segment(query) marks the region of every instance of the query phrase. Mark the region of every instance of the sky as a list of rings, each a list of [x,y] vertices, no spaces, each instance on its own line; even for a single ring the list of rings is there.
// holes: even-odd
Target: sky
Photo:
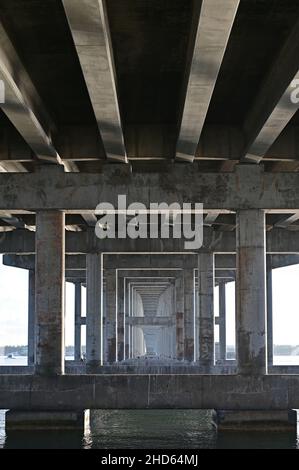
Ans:
[[[27,345],[27,338],[28,270],[3,266],[0,257],[0,347],[7,345]],[[299,290],[299,264],[273,270],[273,326],[274,344],[284,344],[299,345],[299,304],[297,295]],[[74,285],[67,283],[66,288],[66,328],[65,339],[66,345],[72,345],[74,336]],[[229,283],[226,290],[227,304],[227,344],[231,345],[235,342],[234,323],[235,308],[234,289],[234,283]],[[82,314],[85,315],[85,288],[82,292]],[[217,305],[217,289],[215,295],[215,305]]]

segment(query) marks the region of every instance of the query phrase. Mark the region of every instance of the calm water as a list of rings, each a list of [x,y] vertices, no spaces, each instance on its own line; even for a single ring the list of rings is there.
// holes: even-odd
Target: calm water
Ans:
[[[84,435],[76,432],[66,432],[62,433],[50,432],[16,432],[5,434],[5,411],[0,411],[0,448],[75,448],[116,449],[120,448],[127,449],[160,449],[175,448],[184,449],[229,448],[233,449],[242,448],[262,448],[299,449],[299,436],[283,433],[233,433],[217,434],[211,423],[211,415],[209,411],[195,410],[107,410],[92,412],[91,427]],[[0,357],[0,364],[13,365],[26,365],[26,358],[6,359]],[[298,356],[295,362],[288,361],[287,364],[298,362]],[[285,356],[282,363],[286,363]]]

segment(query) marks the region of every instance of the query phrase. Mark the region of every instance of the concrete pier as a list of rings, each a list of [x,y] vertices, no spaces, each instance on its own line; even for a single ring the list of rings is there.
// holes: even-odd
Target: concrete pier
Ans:
[[[124,360],[125,356],[125,343],[126,339],[125,322],[125,283],[124,278],[119,276],[117,280],[117,304],[116,309],[118,318],[117,327],[117,336],[118,340],[117,345],[117,360],[120,361]]]
[[[82,310],[82,304],[81,291],[82,289],[81,282],[76,282],[75,285],[75,312],[74,345],[74,355],[75,361],[80,361],[82,356],[81,349],[81,328],[82,322],[81,318]]]
[[[184,290],[183,277],[182,275],[176,278],[175,285],[175,298],[176,320],[176,356],[178,360],[182,360],[184,357]]]
[[[236,340],[238,372],[241,374],[254,375],[265,374],[267,371],[266,356],[267,358],[266,341],[266,283],[265,244],[265,215],[262,210],[246,210],[238,211],[237,216],[237,243],[236,247],[237,261],[236,296]]]
[[[35,322],[35,270],[28,270],[28,365],[34,365],[35,361],[35,340],[36,339]]]
[[[267,266],[266,280],[267,292],[267,355],[268,367],[273,365],[273,357],[274,353],[273,348],[273,302],[272,279],[272,268]]]
[[[112,269],[113,270],[108,269],[105,271],[106,279],[106,309],[104,334],[105,336],[105,361],[108,363],[113,363],[117,361],[117,334],[118,326],[117,303],[117,274],[116,270]]]
[[[220,360],[225,362],[226,358],[226,283],[224,282],[220,282],[219,285],[219,343]]]
[[[36,359],[35,368],[37,374],[46,375],[59,375],[64,373],[64,252],[65,226],[64,222],[65,218],[64,213],[57,211],[38,211],[36,215],[36,266],[35,270],[36,302],[36,349],[35,353]]]
[[[103,290],[102,267],[102,255],[93,253],[86,256],[86,278],[87,282],[86,295],[86,362],[89,369],[92,370],[102,364],[102,350],[103,328],[102,320],[103,300]]]
[[[190,361],[194,361],[194,304],[194,273],[192,269],[183,269],[184,295],[184,356],[185,360]]]
[[[209,373],[214,364],[214,297],[213,293],[214,289],[214,257],[213,253],[207,252],[202,252],[198,257],[198,278],[199,286],[198,290],[199,302],[199,360],[200,364],[208,374]]]

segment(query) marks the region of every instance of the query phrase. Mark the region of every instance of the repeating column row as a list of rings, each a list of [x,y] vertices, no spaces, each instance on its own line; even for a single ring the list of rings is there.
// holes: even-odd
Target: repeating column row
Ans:
[[[64,374],[64,214],[57,211],[42,211],[37,214],[35,288],[33,288],[33,280],[34,272],[30,274],[29,320],[31,333],[29,347],[29,361],[35,363],[37,374]],[[265,251],[265,217],[262,210],[241,210],[237,215],[237,244],[236,248],[237,260],[236,293],[236,335],[238,371],[243,374],[263,374],[267,372],[266,323],[266,274]],[[133,356],[136,328],[131,324],[126,324],[126,317],[136,301],[132,295],[132,290],[127,291],[125,283],[119,283],[116,270],[106,270],[106,308],[104,317],[103,298],[103,258],[101,254],[93,253],[86,256],[87,311],[86,322],[86,360],[91,369],[105,363],[111,363]],[[176,358],[191,361],[197,359],[197,342],[199,346],[199,363],[207,373],[214,365],[214,255],[210,252],[201,252],[198,256],[198,297],[197,301],[199,318],[197,323],[194,296],[194,273],[192,269],[181,270],[173,285],[175,300],[173,323],[176,339]],[[80,343],[81,292],[77,286],[76,291],[76,359],[79,359]],[[221,359],[225,359],[225,313],[220,309],[220,327]],[[223,286],[220,286],[220,305],[225,305]],[[32,299],[35,293],[35,305]]]

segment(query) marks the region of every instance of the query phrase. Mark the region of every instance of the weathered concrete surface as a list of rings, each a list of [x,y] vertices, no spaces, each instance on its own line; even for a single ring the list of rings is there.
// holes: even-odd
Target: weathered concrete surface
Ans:
[[[175,301],[176,323],[176,358],[181,361],[184,357],[184,284],[183,275],[182,271],[175,281]]]
[[[195,345],[194,336],[194,270],[184,269],[183,271],[184,293],[184,359],[190,361],[194,361],[194,343]]]
[[[117,345],[117,356],[119,362],[125,359],[125,343],[126,337],[125,324],[126,320],[125,315],[125,278],[120,277],[120,273],[118,270],[117,287],[117,313],[118,317],[117,332],[117,336],[118,340]]]
[[[143,239],[131,240],[133,239],[115,240],[111,239],[101,240],[96,237],[94,231],[90,229],[84,232],[66,232],[66,254],[75,255],[97,252],[107,253],[107,258],[111,260],[111,253],[115,252],[115,264],[111,265],[107,264],[108,267],[123,268],[128,268],[126,255],[135,256],[131,259],[133,268],[137,256],[141,257],[140,254],[147,254],[148,258],[144,258],[144,267],[150,266],[159,268],[163,267],[162,264],[163,258],[165,255],[165,267],[171,266],[175,268],[183,267],[184,258],[191,256],[196,252],[184,250],[184,239],[153,239],[149,240]],[[1,235],[0,246],[0,253],[29,255],[35,253],[35,238],[34,233],[25,230],[19,229],[12,232],[7,232]],[[299,252],[299,232],[275,228],[266,234],[267,246],[267,253],[280,255],[289,254],[297,255]],[[220,253],[228,255],[233,255],[236,250],[236,237],[235,232],[216,232],[210,228],[204,228],[204,245],[200,252],[206,251],[206,247],[212,246],[212,251],[220,257]],[[156,262],[153,253],[159,253],[161,258],[160,265]],[[136,267],[141,267],[140,258]],[[176,257],[182,256],[182,260],[178,261]],[[192,266],[193,262],[188,261],[188,266]],[[72,270],[76,265],[69,264]],[[172,261],[169,261],[170,255],[174,257]],[[125,255],[125,261],[120,259]],[[228,270],[235,267],[228,266]],[[218,266],[221,267],[221,261]]]
[[[176,158],[182,160],[193,161],[209,107],[213,92],[226,48],[230,33],[239,3],[239,0],[214,0],[210,1],[204,0],[201,3],[201,8],[190,71],[182,121],[180,131],[176,152]]]
[[[5,421],[5,427],[7,432],[11,431],[56,430],[79,430],[84,432],[84,429],[88,429],[89,423],[89,411],[32,411],[22,411],[10,410],[6,412]]]
[[[74,338],[74,357],[75,361],[80,361],[81,359],[81,327],[82,323],[81,314],[82,307],[81,286],[81,282],[76,282],[75,285],[75,315]]]
[[[265,374],[267,370],[266,353],[266,283],[265,236],[265,215],[263,211],[251,209],[247,210],[239,211],[237,215],[237,271],[236,294],[236,349],[238,368],[238,372],[252,375],[261,374]]]
[[[106,9],[106,2],[102,0],[85,0],[83,5],[84,9],[84,16],[82,13],[82,4],[81,0],[63,0],[64,7],[87,87],[97,122],[108,158],[112,160],[121,161],[127,161],[121,122],[117,92],[115,68],[108,19]]]
[[[225,362],[226,358],[226,286],[225,282],[221,282],[219,285],[219,332],[220,354],[220,360]]]
[[[151,202],[162,202],[171,203],[175,201],[181,204],[185,202],[198,202],[203,203],[205,209],[233,210],[250,208],[280,210],[299,208],[299,173],[272,173],[264,172],[262,166],[248,165],[237,165],[234,173],[208,173],[197,171],[197,163],[191,165],[179,163],[170,165],[166,173],[131,173],[129,165],[112,165],[99,174],[83,173],[64,173],[62,168],[56,167],[43,169],[34,173],[28,174],[0,173],[0,209],[7,211],[53,209],[71,211],[93,211],[100,202],[108,202],[117,207],[117,199],[119,194],[127,194],[127,204],[137,201],[145,204],[147,208]],[[150,192],[144,189],[150,187]]]
[[[31,410],[41,410],[52,411],[82,409],[142,409],[149,408],[158,409],[169,408],[239,410],[276,410],[299,409],[299,376],[280,376],[271,375],[255,377],[229,375],[225,376],[213,375],[146,375],[68,375],[53,377],[29,376],[0,376],[0,409]]]
[[[206,253],[201,253],[198,257],[199,282],[198,287],[199,322],[199,363],[206,368],[206,372],[209,373],[214,364],[214,257],[213,253],[208,252]]]
[[[268,432],[293,432],[296,436],[297,432],[297,412],[294,410],[278,410],[268,411],[254,410],[234,411],[230,410],[224,411],[216,410],[213,419],[218,431],[255,431],[259,432],[263,431]]]
[[[33,365],[35,361],[35,342],[36,337],[35,326],[35,285],[35,270],[29,270],[28,273],[28,334],[28,365]]]
[[[94,373],[99,374],[173,374],[184,374],[188,375],[201,374],[205,373],[202,367],[196,362],[192,364],[182,361],[180,363],[156,366],[148,362],[146,366],[135,364],[129,365],[122,363],[103,366],[96,368]],[[0,366],[0,375],[30,375],[34,374],[34,366]],[[218,363],[212,368],[210,373],[214,375],[225,374],[235,375],[237,373],[236,362],[237,361],[231,360],[224,363]],[[269,366],[268,369],[269,374],[274,375],[299,375],[299,366],[278,366]],[[85,363],[73,361],[65,361],[65,370],[67,374],[71,374],[73,375],[86,373],[86,367]]]
[[[86,256],[87,276],[86,305],[86,360],[88,365],[91,369],[101,364],[102,360],[103,329],[102,326],[103,305],[102,270],[102,258],[100,254],[93,253]]]
[[[40,374],[62,374],[64,371],[64,240],[65,228],[64,223],[65,217],[63,213],[58,211],[43,211],[37,213],[36,250],[37,251],[36,258],[35,280],[36,292],[35,304],[36,310],[36,349],[35,354],[36,368],[36,372]]]
[[[273,365],[273,357],[274,353],[273,348],[273,301],[272,278],[272,269],[267,267],[266,275],[267,297],[267,355],[268,367]]]
[[[104,354],[106,363],[112,363],[117,361],[117,331],[118,327],[117,308],[117,274],[116,270],[112,269],[106,271],[106,303],[105,322],[104,333],[105,341]]]

